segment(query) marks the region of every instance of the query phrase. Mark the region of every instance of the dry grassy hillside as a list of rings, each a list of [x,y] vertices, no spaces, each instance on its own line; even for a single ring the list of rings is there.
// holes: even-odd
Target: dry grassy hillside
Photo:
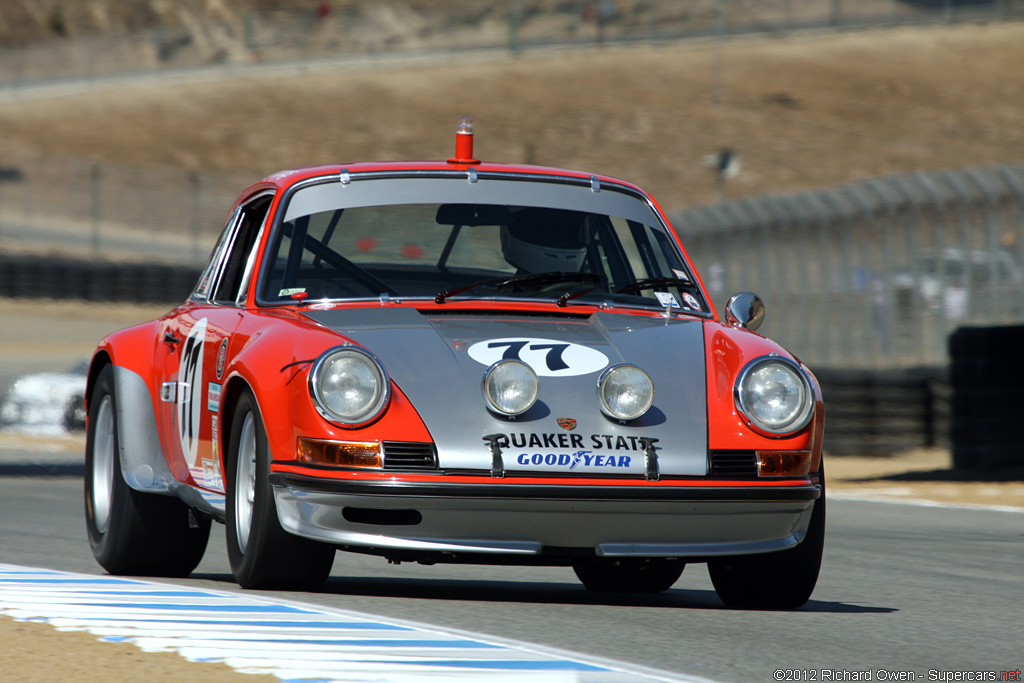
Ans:
[[[703,156],[727,145],[743,156],[743,172],[729,187],[730,196],[797,191],[892,173],[1023,161],[1024,157],[1024,22],[734,40],[722,46],[722,102],[712,104],[713,44],[699,43],[526,53],[518,60],[501,53],[487,59],[453,56],[450,61],[286,71],[234,71],[222,81],[133,84],[48,99],[12,98],[0,104],[0,161],[28,169],[41,159],[76,157],[244,173],[254,178],[281,168],[325,162],[409,158],[440,159],[449,155],[456,116],[470,112],[478,118],[477,153],[490,160],[567,166],[629,178],[655,192],[670,209],[716,201],[712,174],[701,166]]]
[[[320,0],[41,0],[0,0],[0,42],[7,44],[20,44],[50,38],[67,38],[100,33],[124,33],[157,28],[188,26],[210,21],[237,21],[247,9],[274,9],[282,7],[315,7]],[[358,0],[332,0],[333,5],[346,5]]]
[[[474,23],[493,15],[506,16],[515,0],[0,0],[0,44],[13,45],[52,38],[72,38],[96,34],[128,33],[158,28],[194,27],[207,22],[223,22],[240,26],[242,17],[248,10],[313,9],[326,5],[332,12],[366,14],[386,11],[395,21],[409,25],[410,30],[443,12],[444,21],[454,20]],[[521,11],[530,12],[566,5],[559,0],[518,0]]]

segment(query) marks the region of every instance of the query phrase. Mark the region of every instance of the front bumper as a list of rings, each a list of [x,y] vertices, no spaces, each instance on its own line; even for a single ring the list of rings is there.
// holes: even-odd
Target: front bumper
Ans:
[[[332,479],[277,471],[271,475],[280,522],[285,529],[300,536],[379,554],[423,553],[433,556],[433,561],[473,561],[462,554],[484,554],[502,562],[536,561],[572,549],[574,556],[704,558],[778,551],[798,544],[806,533],[814,503],[820,496],[820,488],[806,479],[781,482],[681,480],[620,484],[598,482],[567,484],[481,477],[418,477],[414,479]]]

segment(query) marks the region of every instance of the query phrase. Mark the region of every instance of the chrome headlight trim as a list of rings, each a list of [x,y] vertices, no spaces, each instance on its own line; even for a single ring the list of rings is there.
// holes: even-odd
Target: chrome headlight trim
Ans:
[[[756,358],[746,364],[737,377],[733,390],[735,407],[747,425],[758,432],[771,437],[783,437],[795,434],[807,427],[813,416],[815,402],[810,380],[799,364],[787,358],[772,354]],[[786,418],[774,422],[768,421],[758,414],[748,397],[749,382],[753,381],[754,373],[769,366],[777,367],[793,379],[798,388],[795,403],[785,410]]]
[[[621,363],[606,368],[599,377],[597,383],[598,400],[602,413],[613,420],[626,421],[633,420],[643,416],[652,407],[655,393],[653,382],[647,372],[635,364]],[[609,402],[608,392],[616,387],[610,382],[614,377],[632,371],[638,372],[639,382],[635,380],[624,385],[649,394],[639,405],[639,409],[635,409],[629,412],[616,411]]]
[[[536,374],[530,366],[518,360],[512,359],[504,359],[496,362],[487,368],[483,376],[482,387],[485,402],[489,409],[501,416],[514,417],[527,412],[536,402],[539,392],[539,382]],[[498,390],[500,382],[506,378],[508,372],[527,371],[520,377],[527,382],[525,390],[526,401],[520,400],[517,405],[503,405]]]
[[[323,418],[335,425],[349,429],[361,427],[373,422],[382,414],[388,405],[391,397],[391,385],[389,376],[378,358],[368,351],[352,344],[347,343],[341,346],[332,347],[321,354],[314,363],[309,374],[309,389],[314,407]],[[349,358],[359,363],[366,370],[373,384],[372,390],[360,409],[342,413],[332,408],[324,393],[326,389],[323,374],[331,361],[342,357]]]

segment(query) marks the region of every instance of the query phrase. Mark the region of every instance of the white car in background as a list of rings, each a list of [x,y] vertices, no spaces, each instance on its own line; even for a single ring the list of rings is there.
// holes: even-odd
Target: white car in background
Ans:
[[[43,372],[22,376],[14,383],[0,405],[0,424],[5,428],[24,428],[71,432],[85,429],[85,411],[84,398],[87,378],[88,362],[83,361],[67,372]]]
[[[1008,313],[1020,305],[1020,294],[1024,289],[1024,273],[1009,251],[993,250],[967,250],[956,248],[947,248],[937,252],[926,252],[919,255],[915,270],[908,269],[895,274],[893,282],[898,310],[908,315],[915,305],[923,305],[925,311],[945,310],[947,316],[955,320],[967,318],[972,307],[984,313]]]

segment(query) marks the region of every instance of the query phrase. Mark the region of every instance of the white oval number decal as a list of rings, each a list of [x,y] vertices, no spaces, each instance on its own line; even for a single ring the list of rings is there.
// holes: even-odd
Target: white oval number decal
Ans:
[[[538,376],[550,376],[561,377],[587,374],[597,372],[608,365],[608,358],[601,352],[589,347],[557,340],[530,338],[503,338],[478,342],[469,347],[468,354],[474,360],[487,366],[504,359],[520,360],[530,366]]]

